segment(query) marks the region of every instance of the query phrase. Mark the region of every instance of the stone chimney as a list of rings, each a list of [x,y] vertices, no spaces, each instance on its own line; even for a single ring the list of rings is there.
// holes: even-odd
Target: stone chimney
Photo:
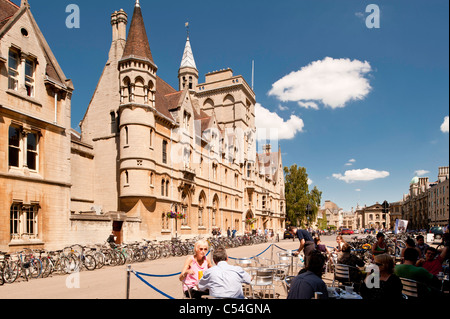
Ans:
[[[123,9],[118,10],[120,11],[116,11],[111,15],[112,35],[112,41],[114,42],[118,40],[126,40],[126,33],[127,19],[127,15]]]
[[[438,181],[441,182],[445,181],[446,180],[449,178],[449,168],[448,166],[446,167],[439,167]]]

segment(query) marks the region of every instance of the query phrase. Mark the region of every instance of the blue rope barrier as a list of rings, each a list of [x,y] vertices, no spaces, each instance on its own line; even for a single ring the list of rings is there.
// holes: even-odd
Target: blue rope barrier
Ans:
[[[288,250],[283,248],[282,248],[276,245],[273,245],[276,247],[281,250],[286,251]]]
[[[259,254],[255,256],[247,258],[238,258],[228,257],[229,259],[238,260],[250,259],[254,259],[254,258],[259,256],[266,252],[273,244],[270,245],[263,251]]]
[[[169,299],[175,299],[175,298],[163,292],[149,283],[144,279],[140,276],[140,274],[145,275],[147,274],[138,273],[134,271],[132,271],[136,276],[138,278],[148,286],[157,292]]]
[[[134,272],[136,273],[143,276],[154,277],[171,277],[176,276],[181,274],[181,272],[175,273],[174,274],[162,275],[149,274],[138,272]]]

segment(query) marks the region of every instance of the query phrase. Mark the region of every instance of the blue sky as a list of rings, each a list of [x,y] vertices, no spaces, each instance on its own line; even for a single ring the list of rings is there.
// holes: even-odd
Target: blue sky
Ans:
[[[401,200],[404,193],[408,192],[410,180],[417,174],[436,181],[438,166],[448,166],[449,158],[448,116],[449,112],[449,6],[448,0],[369,0],[341,0],[219,1],[184,1],[140,0],[154,61],[158,67],[158,75],[174,87],[178,87],[177,73],[180,65],[186,38],[185,22],[189,21],[192,48],[202,83],[206,73],[228,67],[251,83],[253,59],[255,63],[254,89],[257,99],[257,125],[263,128],[268,122],[280,124],[280,142],[284,166],[297,165],[306,167],[313,185],[323,191],[323,200],[331,200],[346,210],[359,205]],[[32,12],[67,77],[73,79],[75,91],[72,101],[72,127],[76,129],[86,110],[107,59],[111,38],[110,13],[122,8],[128,13],[130,22],[135,0],[88,1],[84,0],[56,1],[30,0]],[[66,6],[74,3],[80,7],[80,28],[66,28]],[[380,11],[378,28],[367,28],[366,19],[373,11],[365,12],[368,4],[376,4]]]

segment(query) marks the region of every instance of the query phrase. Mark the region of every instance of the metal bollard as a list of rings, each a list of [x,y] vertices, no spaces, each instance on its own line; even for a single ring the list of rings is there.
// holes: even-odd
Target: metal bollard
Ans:
[[[128,265],[127,268],[127,277],[126,294],[126,299],[129,300],[130,298],[130,279],[131,269],[131,265]]]

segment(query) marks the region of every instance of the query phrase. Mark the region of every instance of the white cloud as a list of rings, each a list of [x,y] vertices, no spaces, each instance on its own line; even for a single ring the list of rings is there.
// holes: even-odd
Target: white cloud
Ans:
[[[279,110],[282,111],[287,111],[289,108],[285,106],[282,106],[281,103],[278,107]]]
[[[363,62],[357,60],[343,59],[335,59],[327,57],[320,61],[315,61],[299,70],[293,72],[274,83],[271,90],[269,91],[269,95],[275,96],[280,100],[285,102],[290,101],[298,102],[300,106],[315,108],[313,104],[317,107],[317,103],[312,102],[314,101],[320,102],[327,106],[333,108],[339,108],[344,107],[349,102],[353,100],[361,100],[365,98],[371,90],[370,82],[364,77],[373,70],[367,61]]]
[[[361,189],[355,189],[356,192],[361,192]]]
[[[369,181],[381,178],[385,178],[389,176],[390,174],[389,172],[385,171],[378,171],[366,168],[361,170],[362,169],[349,170],[344,173],[344,175],[340,174],[333,174],[332,176],[335,178],[339,180],[345,181],[346,183],[350,183],[358,181]]]
[[[364,13],[361,12],[357,12],[356,11],[355,16],[363,21],[367,20],[366,19],[366,17]]]
[[[418,176],[422,176],[431,172],[428,171],[426,170],[417,170],[413,173]]]
[[[444,121],[441,126],[440,128],[443,133],[449,133],[449,116],[446,116],[444,119]]]
[[[255,111],[257,134],[257,139],[260,140],[273,139],[275,138],[279,140],[288,139],[293,139],[298,132],[302,132],[304,127],[304,123],[302,119],[294,115],[291,115],[290,119],[286,121],[282,118],[276,113],[272,112],[265,108],[260,104],[256,103],[255,107]]]
[[[347,166],[351,166],[357,161],[355,159],[351,159],[344,165]]]
[[[300,102],[302,101],[298,102],[298,105],[301,107],[303,107],[307,109],[309,108],[317,110],[319,109],[318,104],[314,102]]]

